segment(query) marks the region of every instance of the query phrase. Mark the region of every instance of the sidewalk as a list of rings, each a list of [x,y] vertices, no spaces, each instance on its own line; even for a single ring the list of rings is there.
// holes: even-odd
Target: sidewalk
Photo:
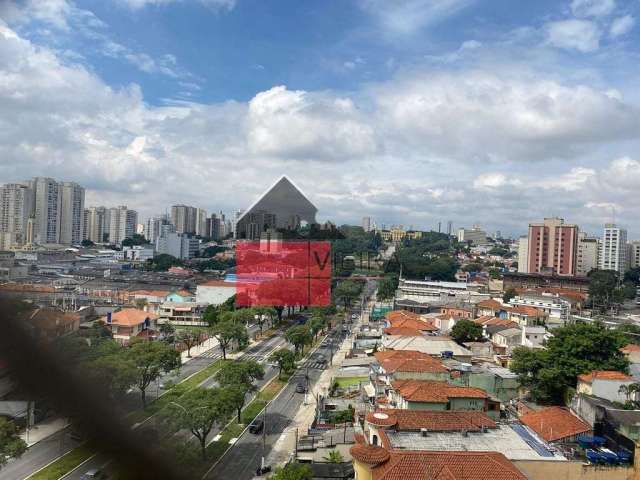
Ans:
[[[21,432],[19,436],[26,442],[28,447],[29,447],[54,434],[67,427],[70,424],[67,418],[54,417],[54,418],[47,419],[31,427],[28,432],[26,431]]]
[[[216,338],[210,337],[202,343],[196,346],[192,347],[190,351],[192,357],[188,357],[188,353],[187,350],[181,352],[181,363],[184,364],[192,359],[197,357],[201,354],[217,346],[219,343]]]
[[[296,447],[295,443],[296,439],[296,428],[299,436],[305,434],[308,428],[314,420],[315,412],[315,400],[313,395],[308,396],[307,405],[303,404],[292,421],[290,426],[285,429],[274,445],[266,460],[266,465],[282,465],[292,457]],[[347,336],[341,345],[339,350],[334,354],[333,361],[333,365],[324,371],[312,389],[313,393],[320,393],[326,396],[330,387],[330,383],[349,350],[352,340],[351,336]],[[263,477],[255,477],[258,479]]]

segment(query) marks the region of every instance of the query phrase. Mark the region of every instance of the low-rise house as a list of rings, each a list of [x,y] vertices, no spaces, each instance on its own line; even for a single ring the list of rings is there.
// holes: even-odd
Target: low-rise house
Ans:
[[[562,407],[554,406],[531,412],[525,414],[520,417],[520,422],[532,430],[543,439],[548,442],[567,443],[572,443],[576,441],[578,436],[593,433],[592,427],[582,419],[572,413],[569,409]]]
[[[80,315],[74,312],[66,312],[53,308],[35,308],[37,309],[27,311],[22,314],[24,320],[30,327],[33,337],[37,341],[49,342],[72,333],[78,331],[80,324]]]
[[[625,393],[625,388],[635,383],[634,378],[622,372],[616,371],[609,371],[597,370],[586,374],[578,375],[577,382],[576,392],[591,395],[614,402],[624,403],[631,399],[635,399],[636,393],[631,396]]]
[[[375,361],[370,364],[370,378],[375,388],[376,394],[383,394],[387,396],[393,381],[398,380],[412,379],[445,381],[449,379],[449,370],[445,368],[441,361],[427,354],[417,351],[403,350],[395,351],[382,351],[374,353]]]
[[[128,299],[130,304],[136,305],[152,313],[157,313],[160,305],[166,301],[166,299],[170,292],[167,290],[161,290],[133,290],[128,293]]]
[[[494,352],[493,343],[486,341],[483,342],[467,342],[463,343],[464,347],[470,350],[474,358],[492,359]]]
[[[108,314],[104,319],[106,324],[111,330],[114,340],[126,345],[134,338],[138,337],[140,338],[153,339],[157,337],[157,315],[142,310],[131,308],[126,308],[117,312]]]
[[[175,302],[179,303],[186,302],[196,302],[196,295],[187,290],[181,289],[183,290],[174,291],[167,295],[165,301],[168,302]]]
[[[521,345],[526,347],[533,348],[538,348],[542,347],[548,335],[545,326],[524,326],[521,330],[522,332]]]
[[[489,299],[483,300],[476,304],[476,312],[477,316],[481,317],[486,316],[491,317],[506,318],[507,316],[506,310],[504,305],[496,299],[491,298]]]
[[[508,301],[511,306],[527,306],[537,308],[546,314],[550,323],[563,324],[569,320],[571,309],[571,303],[557,294],[537,294],[524,292]]]
[[[640,345],[636,344],[629,344],[619,349],[626,357],[631,364],[640,364]]]
[[[384,350],[415,350],[432,356],[441,357],[452,357],[465,362],[470,361],[473,355],[471,351],[459,345],[449,337],[441,336],[406,336],[386,335],[383,340]]]
[[[522,329],[518,328],[506,328],[508,329],[501,330],[493,334],[491,340],[499,347],[503,347],[507,355],[511,354],[514,348],[521,346],[522,338]]]
[[[439,330],[431,321],[424,320],[420,315],[402,310],[398,311],[389,312],[386,317],[387,323],[387,328],[385,328],[384,333],[388,335],[410,335],[410,336],[430,334]]]
[[[517,323],[521,326],[528,326],[545,325],[547,322],[548,314],[537,308],[523,305],[518,305],[508,308],[508,319]]]
[[[174,325],[185,326],[205,326],[208,324],[202,320],[202,316],[208,304],[193,302],[165,302],[158,308],[159,323],[170,323]]]
[[[389,392],[388,398],[391,405],[400,409],[419,410],[472,410],[485,412],[489,411],[489,397],[486,392],[478,388],[458,386],[445,382],[418,380],[398,380],[392,382],[392,388]]]
[[[492,398],[504,403],[508,402],[518,397],[519,382],[518,375],[507,368],[496,365],[488,362],[484,362],[471,365],[467,364],[456,365],[454,360],[446,360],[442,363],[453,372],[451,383],[458,385],[468,386],[482,389]],[[456,371],[459,375],[453,375]]]

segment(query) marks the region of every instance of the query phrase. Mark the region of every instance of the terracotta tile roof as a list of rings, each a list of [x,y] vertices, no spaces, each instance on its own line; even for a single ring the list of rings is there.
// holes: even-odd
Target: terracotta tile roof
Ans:
[[[634,378],[622,372],[616,371],[595,370],[586,374],[582,374],[578,376],[578,380],[584,382],[591,383],[595,379],[605,380],[628,381],[632,381]]]
[[[386,313],[386,318],[390,321],[407,319],[420,320],[420,315],[406,310],[393,310],[395,311],[390,311]]]
[[[384,351],[375,352],[374,356],[379,363],[380,363],[387,359],[394,358],[398,359],[399,358],[407,359],[412,358],[431,358],[430,355],[424,353],[419,351],[413,350],[388,350]]]
[[[621,352],[626,354],[634,352],[640,352],[640,345],[634,344],[628,344],[620,349]]]
[[[33,326],[43,330],[56,330],[67,325],[72,325],[80,320],[78,313],[65,312],[51,308],[36,308],[38,309],[28,311],[23,314],[26,318]]]
[[[428,358],[391,358],[384,360],[381,364],[382,368],[388,373],[401,372],[430,373],[447,373],[448,371],[441,362],[433,357],[429,356]]]
[[[512,320],[504,319],[499,318],[490,316],[483,316],[473,320],[473,322],[484,326],[504,326],[508,328],[513,328],[518,326],[518,324]]]
[[[502,454],[497,452],[435,452],[413,451],[392,451],[389,460],[373,469],[373,480],[518,480],[526,480],[526,476],[511,462]]]
[[[170,293],[169,291],[161,290],[133,290],[135,291],[131,291],[131,294],[139,296],[147,296],[162,297],[166,297]]]
[[[508,309],[511,313],[515,313],[520,315],[533,316],[537,317],[539,316],[543,316],[546,314],[541,310],[534,307],[521,305],[517,305],[512,307]]]
[[[384,329],[384,333],[388,335],[414,336],[420,336],[424,335],[424,332],[420,330],[408,327],[390,327]]]
[[[414,329],[427,332],[439,330],[434,325],[429,322],[419,319],[404,318],[402,319],[389,319],[391,327],[402,327]]]
[[[397,431],[416,431],[424,428],[430,431],[480,431],[483,427],[492,428],[496,428],[497,424],[483,412],[475,411],[444,411],[422,410],[385,409],[377,413],[382,413],[388,416],[389,420],[382,424],[380,419],[375,417],[374,412],[369,412],[366,417],[367,422],[377,426],[396,426]]]
[[[503,308],[503,304],[502,304],[496,300],[492,299],[487,299],[480,302],[476,305],[479,308],[489,308],[495,310],[499,310]]]
[[[591,431],[592,428],[585,422],[573,414],[567,409],[562,407],[554,406],[522,415],[519,420],[525,425],[530,428],[546,441],[551,442]]]
[[[393,387],[404,399],[409,401],[433,403],[447,403],[450,398],[488,398],[487,393],[482,389],[471,387],[465,387],[452,385],[446,382],[418,380],[398,380],[391,383]]]
[[[390,457],[389,451],[379,446],[367,445],[357,443],[349,450],[352,457],[362,463],[373,466],[386,462]]]
[[[132,308],[126,308],[112,314],[112,324],[127,326],[133,326],[138,325],[142,323],[148,318],[153,320],[158,318],[158,316],[154,314],[140,310]]]

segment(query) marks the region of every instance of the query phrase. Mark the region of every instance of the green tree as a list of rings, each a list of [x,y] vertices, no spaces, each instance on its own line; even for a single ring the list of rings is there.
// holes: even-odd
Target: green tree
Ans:
[[[629,341],[621,331],[607,329],[602,323],[579,323],[554,329],[554,335],[547,343],[545,349],[532,349],[521,347],[514,349],[510,369],[519,375],[520,383],[529,390],[534,400],[544,403],[561,404],[567,387],[575,387],[578,375],[595,370],[610,370],[627,371],[628,362],[619,349]]]
[[[463,266],[461,267],[462,271],[467,272],[480,272],[483,270],[483,266],[481,263],[473,262],[475,263],[470,263]]]
[[[168,254],[161,254],[148,261],[150,269],[154,271],[167,271],[170,267],[175,266],[179,266],[183,265],[183,262],[177,258],[172,256]]]
[[[310,344],[312,339],[310,329],[305,325],[301,325],[297,326],[294,326],[287,329],[284,336],[286,340],[294,346],[296,357],[298,353],[303,354],[304,352],[304,345]]]
[[[338,282],[335,288],[333,293],[334,297],[342,301],[345,308],[349,308],[353,300],[359,297],[363,287],[362,282],[349,280]]]
[[[195,328],[193,329],[188,329],[180,330],[176,336],[176,340],[184,344],[187,350],[187,357],[191,358],[190,350],[195,346],[199,344],[201,340],[204,333],[204,329]]]
[[[317,339],[318,334],[323,330],[325,325],[325,321],[322,318],[318,317],[312,317],[309,321],[308,323],[310,331],[314,338],[315,339]]]
[[[201,450],[202,459],[206,461],[206,445],[207,437],[216,424],[222,425],[226,422],[233,411],[233,405],[229,400],[223,389],[219,388],[208,389],[197,387],[181,396],[178,403],[171,402],[168,406],[166,415],[175,426],[181,429],[187,429],[198,439]]]
[[[450,335],[457,343],[461,344],[465,342],[477,342],[483,340],[483,330],[481,325],[477,324],[470,320],[465,319],[461,319],[451,329]]]
[[[286,348],[282,348],[275,351],[270,357],[270,361],[275,362],[278,366],[279,370],[278,377],[281,378],[283,370],[285,372],[292,371],[295,366],[295,354],[290,350]]]
[[[150,384],[163,374],[180,367],[181,363],[180,354],[171,346],[163,342],[154,342],[142,340],[134,340],[126,351],[124,358],[132,363],[136,372],[136,384],[140,391],[143,407],[146,407],[146,390]]]
[[[342,463],[345,461],[343,455],[337,450],[332,450],[328,452],[328,455],[327,455],[322,458],[329,463]]]
[[[398,285],[398,276],[391,276],[383,279],[378,285],[376,296],[378,300],[383,301],[387,301],[393,299]]]
[[[248,345],[249,339],[246,327],[242,324],[235,322],[233,314],[230,312],[224,312],[222,315],[220,320],[210,328],[211,335],[217,339],[222,350],[223,355],[223,359],[226,359],[226,354],[229,347],[235,342],[237,343],[239,349],[244,349]]]
[[[122,242],[122,246],[124,247],[137,246],[141,245],[150,244],[150,242],[142,235],[135,233],[132,237],[128,238],[125,238]]]
[[[125,351],[120,346],[118,351],[98,356],[84,365],[86,368],[85,373],[89,379],[93,380],[95,385],[100,385],[105,391],[107,396],[112,399],[116,399],[126,393],[131,386],[136,385],[138,378],[138,373],[134,364],[127,356]]]
[[[170,344],[174,343],[175,339],[175,333],[176,329],[171,323],[166,322],[159,325],[159,331],[162,335],[165,342]]]
[[[221,387],[229,389],[231,399],[237,411],[238,418],[238,422],[241,423],[241,411],[243,407],[248,393],[257,390],[254,381],[264,378],[264,369],[260,364],[251,360],[246,361],[225,363],[215,375],[215,379]]]
[[[312,469],[306,464],[294,463],[290,463],[282,467],[280,467],[275,470],[274,474],[269,477],[269,480],[312,480]]]
[[[18,430],[14,423],[0,416],[0,468],[5,465],[10,458],[18,458],[27,450],[27,444],[18,436]]]
[[[594,310],[604,313],[613,305],[621,303],[624,297],[624,292],[620,285],[619,276],[618,272],[611,270],[593,270],[588,274],[589,280],[589,299],[593,306]]]
[[[505,304],[510,302],[509,301],[512,299],[517,296],[517,291],[513,288],[508,288],[503,295],[503,301]]]

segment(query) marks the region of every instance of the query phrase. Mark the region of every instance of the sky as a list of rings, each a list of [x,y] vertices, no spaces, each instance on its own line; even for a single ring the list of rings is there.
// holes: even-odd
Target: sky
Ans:
[[[475,225],[514,236],[525,233],[529,222],[556,215],[592,234],[600,234],[604,223],[614,221],[628,229],[631,238],[640,240],[640,25],[640,0],[539,0],[531,3],[508,0],[0,0],[0,183],[23,181],[37,175],[78,182],[87,188],[86,205],[127,205],[147,217],[180,202],[228,214],[249,204],[283,173],[289,176],[319,208],[318,219],[357,224],[369,215],[379,224],[431,229],[452,220],[454,228]]]

